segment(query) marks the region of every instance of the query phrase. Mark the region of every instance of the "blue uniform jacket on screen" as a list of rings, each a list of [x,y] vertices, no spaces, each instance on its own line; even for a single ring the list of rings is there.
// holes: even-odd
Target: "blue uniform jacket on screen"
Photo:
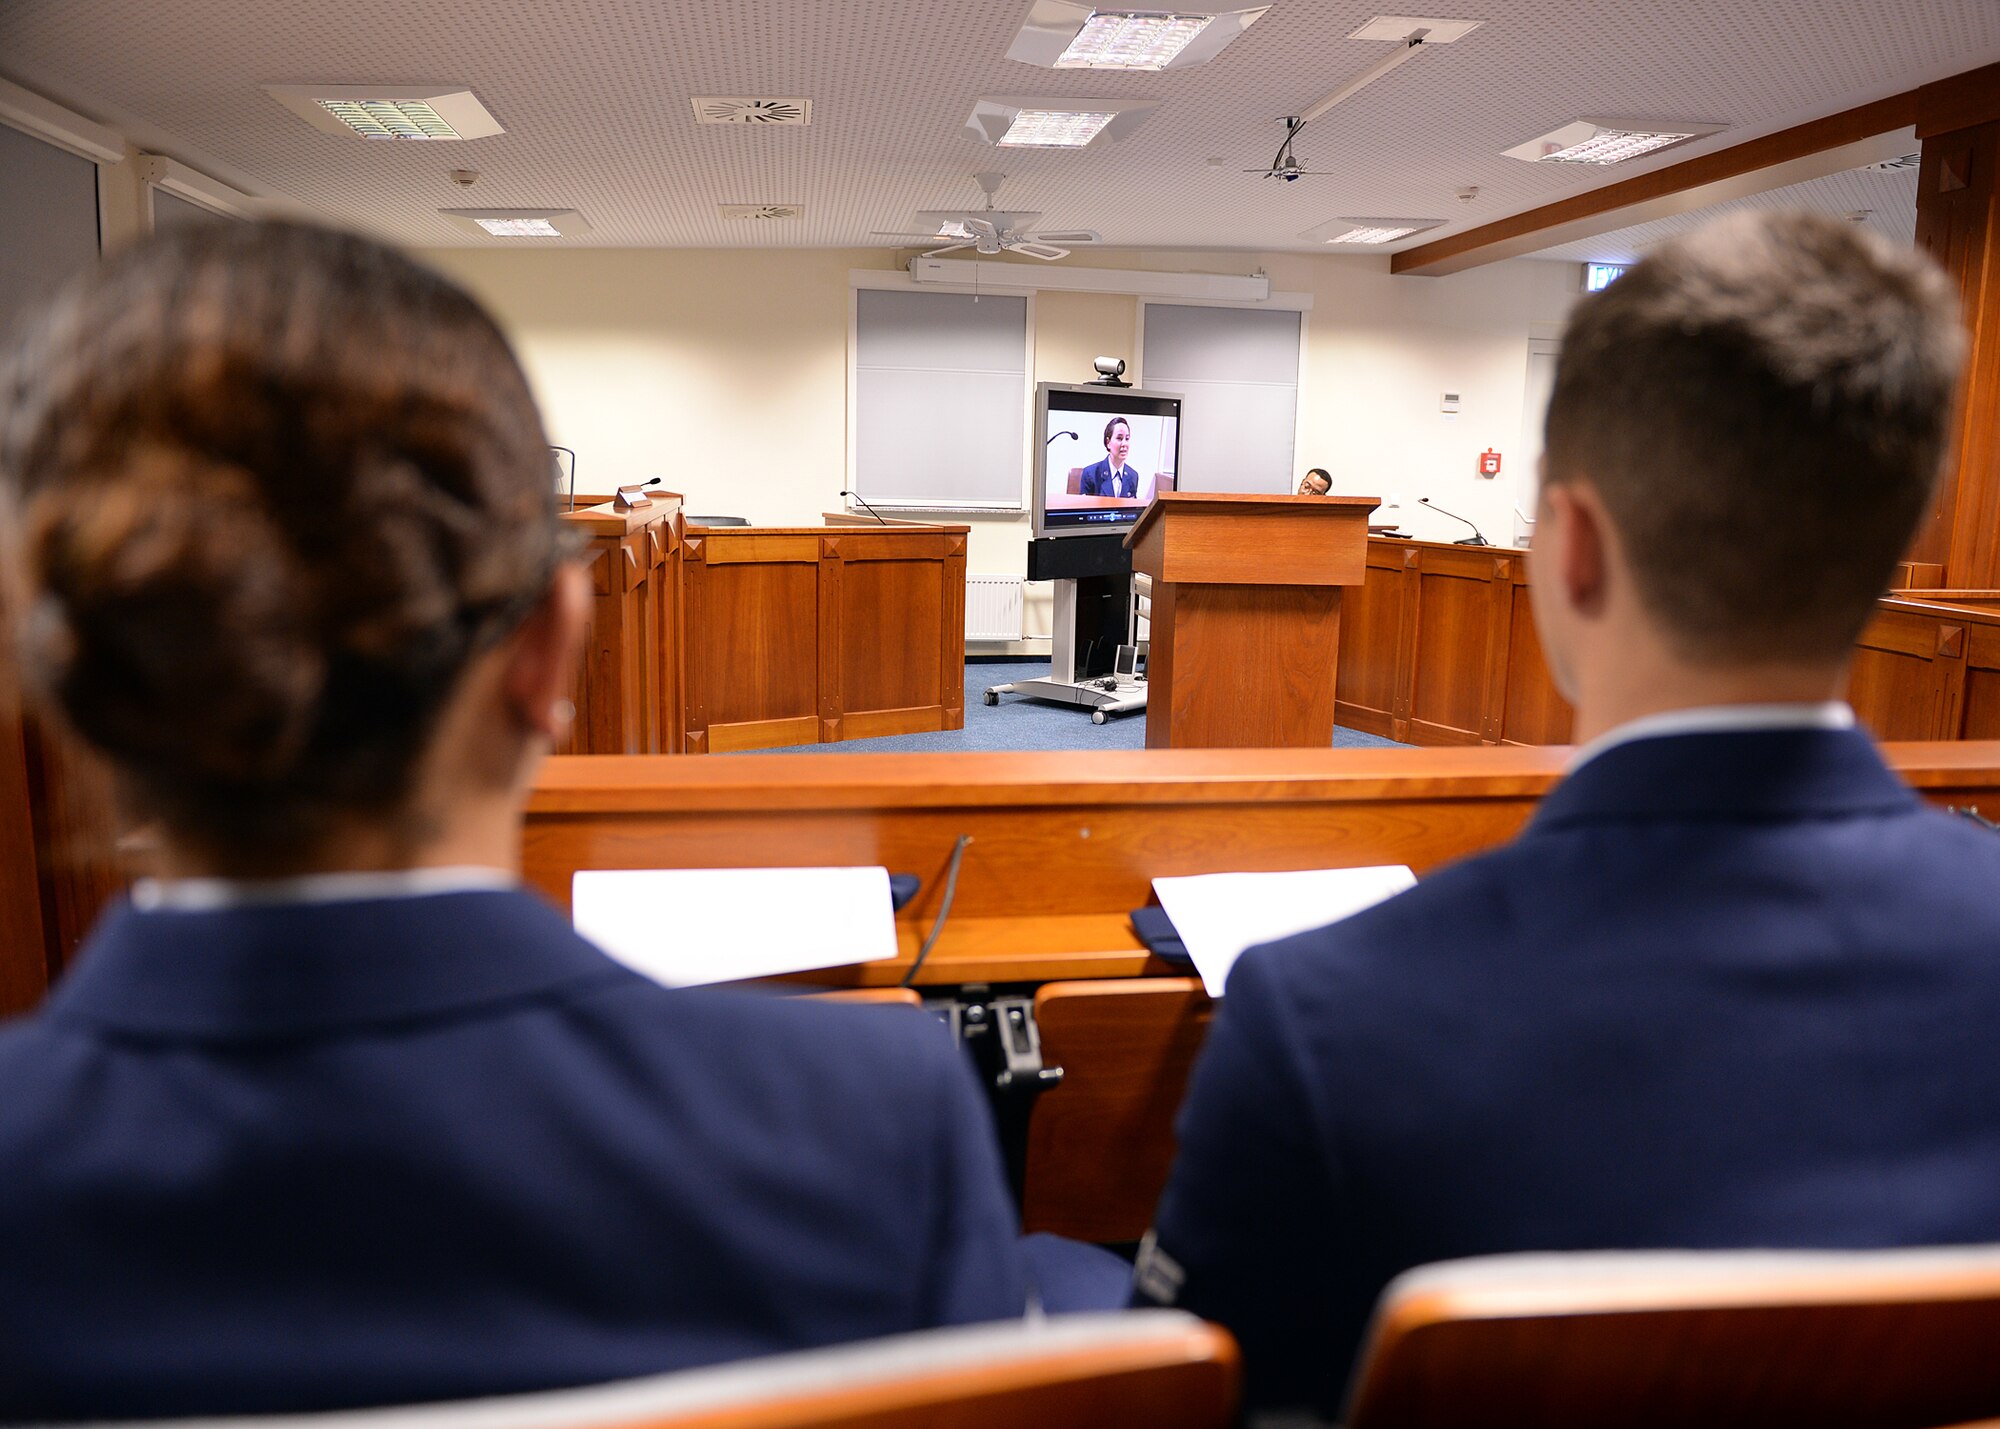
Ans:
[[[938,1025],[905,1009],[838,1007],[727,992],[669,992],[614,963],[528,894],[477,891],[407,899],[195,913],[112,911],[40,1015],[0,1033],[0,1419],[302,1410],[521,1391],[597,1381],[1022,1312],[1027,1291],[988,1111],[961,1054]]]
[[[1137,497],[1139,478],[1137,471],[1128,465],[1113,474],[1108,457],[1085,468],[1080,478],[1080,494],[1094,496]]]
[[[2000,1241],[2000,836],[1924,805],[1882,764],[1866,736],[1852,730],[1679,735],[1612,747],[1554,789],[1516,843],[1428,876],[1416,889],[1334,926],[1250,951],[1235,966],[1179,1122],[1180,1154],[1156,1220],[1158,1255],[1141,1258],[1140,1288],[1228,1324],[1241,1338],[1252,1400],[1335,1408],[1377,1294],[1398,1271],[1482,1252],[1618,1248],[1854,1248]]]

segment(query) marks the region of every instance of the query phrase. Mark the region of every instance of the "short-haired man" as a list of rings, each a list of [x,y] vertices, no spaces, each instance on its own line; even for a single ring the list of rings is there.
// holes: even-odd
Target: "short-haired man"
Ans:
[[[1295,494],[1309,496],[1325,496],[1331,489],[1331,477],[1329,472],[1324,469],[1315,467],[1308,470],[1302,478]]]
[[[1888,771],[1840,698],[1853,643],[1933,493],[1964,344],[1944,280],[1927,260],[1831,219],[1734,217],[1672,242],[1574,312],[1550,405],[1531,588],[1539,631],[1584,747],[1521,838],[1345,922],[1248,953],[1235,967],[1180,1122],[1180,1153],[1137,1275],[1142,1296],[1175,1301],[1231,1327],[1242,1341],[1252,1402],[1334,1408],[1378,1292],[1406,1267],[1483,1252],[1598,1248],[1867,1247],[2000,1239],[2000,836],[1927,806]]]

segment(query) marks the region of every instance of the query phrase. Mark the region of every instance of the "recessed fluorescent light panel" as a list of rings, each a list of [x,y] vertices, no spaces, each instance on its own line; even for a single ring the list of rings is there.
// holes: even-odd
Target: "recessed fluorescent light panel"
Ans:
[[[1100,7],[1074,0],[1036,0],[1007,55],[1010,59],[1047,68],[1151,72],[1190,67],[1212,60],[1270,7],[1176,12]]]
[[[1033,147],[1078,148],[1087,147],[1117,116],[1111,112],[1087,111],[1068,113],[1049,111],[1022,111],[997,142],[999,147]]]
[[[1053,65],[1060,70],[1070,68],[1157,71],[1167,68],[1215,18],[1207,15],[1118,12],[1093,12]]]
[[[478,235],[505,238],[542,238],[572,236],[590,231],[590,224],[575,210],[531,209],[449,209],[439,211],[464,231]]]
[[[1619,119],[1581,119],[1502,152],[1522,161],[1606,165],[1624,162],[1694,138],[1722,131],[1726,125],[1663,120]]]
[[[468,89],[443,85],[411,86],[328,85],[324,86],[265,86],[266,92],[318,129],[332,134],[371,139],[434,141],[478,139],[503,133],[503,128]]]
[[[1430,218],[1341,218],[1305,231],[1299,237],[1327,244],[1352,244],[1375,245],[1390,243],[1443,224],[1445,220]]]
[[[1083,148],[1103,137],[1116,142],[1128,136],[1159,106],[1151,101],[1072,100],[1022,96],[980,97],[965,125],[967,133],[991,145],[1015,147]]]

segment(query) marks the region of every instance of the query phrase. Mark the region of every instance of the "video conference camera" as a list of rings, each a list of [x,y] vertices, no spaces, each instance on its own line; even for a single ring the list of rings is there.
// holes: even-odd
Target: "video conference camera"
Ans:
[[[1119,380],[1126,369],[1125,359],[1106,356],[1100,356],[1094,359],[1093,366],[1099,376],[1093,379],[1093,385],[1101,385],[1113,387],[1128,387],[1132,384]]]

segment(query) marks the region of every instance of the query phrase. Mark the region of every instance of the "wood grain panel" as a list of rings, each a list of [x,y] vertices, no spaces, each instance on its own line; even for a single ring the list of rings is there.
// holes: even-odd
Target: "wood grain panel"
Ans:
[[[1398,687],[1398,649],[1405,612],[1404,558],[1408,553],[1392,549],[1394,541],[1370,541],[1364,583],[1343,590],[1342,623],[1338,651],[1338,722],[1346,727],[1389,737],[1394,714]]]
[[[1480,742],[1488,647],[1496,635],[1492,611],[1494,583],[1486,572],[1454,574],[1432,569],[1432,553],[1426,553],[1418,584],[1414,670],[1410,719],[1431,742]]]
[[[688,666],[700,669],[707,727],[817,716],[819,645],[816,617],[819,576],[817,550],[811,563],[712,563],[713,543],[706,549],[698,583],[699,621],[689,635]]]
[[[1028,1233],[1043,1231],[1097,1243],[1136,1242],[1149,1228],[1176,1149],[1173,1124],[1195,1059],[1214,1012],[1198,978],[1161,978],[1138,981],[1080,981],[1044,986],[1034,1004],[1045,1066],[1062,1067],[1062,1083],[1038,1096],[1028,1121],[1021,1227]]]
[[[712,722],[705,728],[705,752],[716,753],[766,749],[821,742],[821,722],[815,715],[752,720],[723,723]]]
[[[741,563],[817,562],[820,556],[820,538],[811,534],[774,534],[750,528],[696,528],[702,532],[706,547],[704,560],[711,566]]]
[[[838,608],[841,636],[842,708],[851,719],[856,712],[941,707],[947,678],[964,688],[960,670],[942,670],[939,659],[945,610],[945,591],[937,560],[845,560]]]
[[[1360,585],[1364,579],[1366,517],[1379,503],[1373,497],[1314,497],[1164,492],[1155,500],[1126,539],[1136,567],[1160,582],[1283,585]]]
[[[1992,1346],[2000,1335],[2000,1283],[1975,1254],[1897,1268],[1889,1256],[1840,1268],[1732,1264],[1733,1257],[1688,1255],[1650,1276],[1641,1268],[1582,1284],[1525,1272],[1511,1282],[1496,1262],[1480,1284],[1408,1286],[1381,1311],[1344,1422],[1356,1429],[1448,1429],[1473,1423],[1498,1429],[1575,1429],[1604,1425],[1677,1429],[1687,1426],[1812,1426],[1816,1429],[1921,1429],[2000,1411],[2000,1379],[1992,1372]]]
[[[1517,585],[1510,615],[1512,629],[1502,703],[1501,740],[1517,744],[1566,744],[1572,739],[1573,710],[1557,689],[1546,662],[1525,584]]]
[[[1154,584],[1147,723],[1147,748],[1325,747],[1332,742],[1341,597],[1340,587],[1184,584]]]
[[[1407,863],[1420,873],[1515,834],[1569,758],[1565,749],[1487,747],[1467,749],[1192,750],[875,756],[857,760],[758,755],[714,762],[651,758],[557,759],[545,765],[530,802],[522,856],[526,878],[566,908],[571,877],[578,868],[770,867],[880,864],[924,879],[921,895],[898,915],[900,958],[813,976],[822,983],[884,985],[898,982],[935,917],[952,848],[959,834],[970,834],[954,909],[920,978],[927,984],[1126,976],[1167,971],[1144,953],[1129,929],[1127,913],[1147,900],[1153,877],[1176,874]],[[1889,762],[1933,802],[2000,807],[2000,743],[1889,745]]]
[[[1966,674],[1962,707],[1962,718],[1958,736],[1968,740],[2000,740],[2000,670],[1989,668],[1969,668]]]
[[[1935,616],[1910,611],[1881,610],[1872,618],[1859,641],[1850,676],[1848,698],[1861,722],[1881,739],[1948,739],[1956,737],[1958,704],[1963,692],[1964,666],[1962,651],[1955,658],[1940,652],[1940,635],[1946,628],[1963,630],[1961,625],[1942,626]]]

